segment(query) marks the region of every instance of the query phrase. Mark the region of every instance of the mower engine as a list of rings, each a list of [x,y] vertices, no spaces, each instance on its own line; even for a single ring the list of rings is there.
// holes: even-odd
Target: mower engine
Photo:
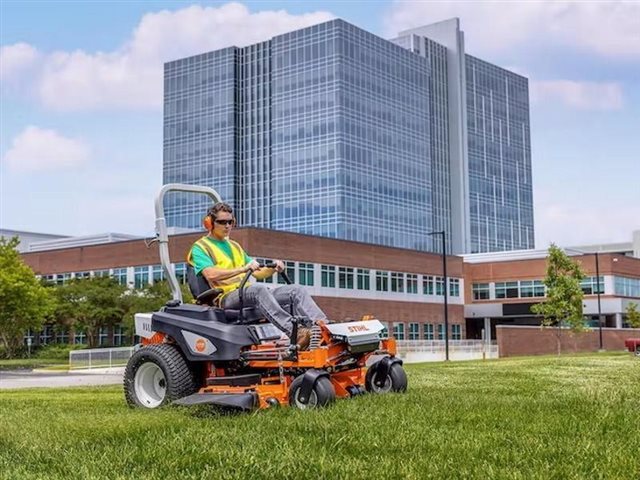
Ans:
[[[361,321],[341,323],[334,323],[325,325],[335,340],[346,343],[350,352],[355,353],[374,351],[379,348],[380,340],[380,333],[384,328],[383,324],[377,320],[369,320],[365,321]]]

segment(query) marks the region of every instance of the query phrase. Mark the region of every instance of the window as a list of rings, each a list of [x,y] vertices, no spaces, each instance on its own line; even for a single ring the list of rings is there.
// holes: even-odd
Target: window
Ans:
[[[56,332],[56,343],[61,344],[67,344],[69,343],[69,339],[68,332],[65,330],[60,330]]]
[[[452,340],[461,340],[461,325],[457,324],[453,324],[452,326],[451,324],[452,336]]]
[[[321,286],[324,287],[335,288],[335,282],[336,270],[335,266],[321,265]]]
[[[472,285],[473,295],[473,300],[484,300],[490,298],[490,294],[489,283],[475,283]]]
[[[90,277],[90,272],[86,271],[82,272],[76,272],[74,276],[78,279],[85,279]]]
[[[406,274],[407,293],[417,294],[418,292],[418,278],[416,274]]]
[[[107,269],[103,270],[100,270],[94,271],[94,277],[98,277],[99,278],[104,277],[108,277],[109,275],[109,270]]]
[[[164,276],[164,273],[161,265],[154,265],[152,268],[152,277],[153,283],[155,283],[163,280]]]
[[[122,325],[116,325],[114,328],[113,342],[114,346],[120,346],[124,344],[125,337],[124,328]]]
[[[404,274],[402,273],[392,272],[391,275],[391,291],[394,292],[404,292]]]
[[[125,268],[114,268],[113,271],[113,278],[121,285],[127,285],[127,269]]]
[[[444,296],[444,278],[442,277],[435,277],[435,294],[438,296]]]
[[[389,336],[389,323],[387,322],[381,322],[384,328],[383,329],[380,334],[381,336],[381,338],[388,338]]]
[[[496,282],[495,286],[496,298],[519,298],[519,293],[518,282],[516,281],[514,282]]]
[[[370,290],[370,271],[367,269],[357,269],[357,290]]]
[[[149,283],[149,270],[147,266],[141,267],[134,267],[134,286],[137,290],[141,288]]]
[[[86,344],[87,340],[87,339],[86,335],[84,331],[76,331],[74,337],[74,344],[78,345],[79,344]]]
[[[314,284],[314,263],[302,263],[302,262],[298,264],[299,280],[300,285],[313,286]]]
[[[419,328],[420,324],[418,323],[410,323],[409,326],[409,340],[419,340]]]
[[[452,297],[459,297],[460,295],[460,280],[456,278],[450,278],[448,279],[449,283],[449,295]]]
[[[438,340],[444,340],[445,338],[445,325],[443,324],[438,324]]]
[[[30,342],[32,345],[35,337],[34,332],[30,329],[29,328],[25,334],[24,333],[23,340],[25,344],[29,344]]]
[[[262,283],[272,283],[274,282],[274,278],[276,274],[273,275],[263,279],[257,280],[255,281]],[[265,265],[273,262],[269,259],[260,258],[256,258],[255,261],[261,265]]]
[[[394,322],[393,325],[393,336],[394,336],[396,340],[404,340],[405,338],[404,323],[400,322]]]
[[[581,286],[582,290],[585,295],[598,294],[598,277],[587,277],[581,281]],[[604,295],[604,279],[601,275],[599,278],[599,293]]]
[[[423,324],[423,339],[426,340],[434,340],[434,325],[432,324]]]
[[[434,295],[434,277],[432,276],[424,276],[423,279],[423,294],[428,295]]]
[[[616,295],[624,296],[629,297],[640,297],[640,279],[616,276],[614,278],[614,291]]]
[[[183,284],[187,283],[187,267],[186,263],[182,262],[183,263],[179,263],[175,264],[175,272],[178,283]]]
[[[109,341],[109,328],[105,326],[99,328],[98,337],[98,343],[101,347],[102,346],[108,345]]]
[[[290,261],[286,261],[284,262],[285,266],[285,271],[291,282],[295,284],[296,283],[295,268],[295,262]],[[286,283],[282,275],[278,275],[278,283],[280,284],[284,284]]]
[[[354,272],[354,268],[344,267],[339,267],[338,272],[338,278],[339,282],[338,283],[339,288],[346,289],[353,289]]]
[[[50,344],[53,337],[53,326],[51,325],[45,325],[40,333],[39,337],[39,341],[40,345],[46,345]]]
[[[376,271],[376,291],[388,291],[389,287],[388,272],[384,271]]]
[[[535,280],[534,283],[534,296],[537,297],[544,297],[545,295],[545,286],[542,280]]]

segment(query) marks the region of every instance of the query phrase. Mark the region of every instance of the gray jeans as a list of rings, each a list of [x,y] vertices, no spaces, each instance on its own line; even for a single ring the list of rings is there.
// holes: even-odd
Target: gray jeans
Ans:
[[[281,306],[293,302],[293,311],[296,316],[307,317],[314,322],[318,320],[326,320],[326,316],[305,289],[297,285],[282,285],[270,290],[265,284],[257,283],[246,287],[243,292],[243,307],[256,307],[273,325],[291,337],[292,329],[291,315],[288,310],[284,310]],[[240,305],[239,298],[239,291],[235,290],[227,295],[223,301],[223,308],[238,309]]]

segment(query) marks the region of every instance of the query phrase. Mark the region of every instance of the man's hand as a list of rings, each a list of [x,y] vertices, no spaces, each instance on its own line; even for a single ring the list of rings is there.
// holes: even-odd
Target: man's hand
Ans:
[[[257,261],[253,260],[252,261],[244,266],[244,271],[246,272],[250,271],[254,272],[258,270],[260,267],[259,263]]]
[[[281,272],[284,271],[285,267],[284,262],[280,260],[275,260],[274,262],[276,266],[275,265],[275,269],[277,272]]]

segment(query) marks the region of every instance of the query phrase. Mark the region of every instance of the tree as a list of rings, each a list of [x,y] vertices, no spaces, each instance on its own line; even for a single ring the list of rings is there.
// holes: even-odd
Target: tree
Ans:
[[[124,296],[124,300],[127,312],[124,317],[126,330],[133,335],[134,317],[136,313],[154,312],[166,305],[167,301],[172,300],[172,294],[168,282],[165,280],[150,285],[146,285],[141,289],[128,291]],[[180,284],[181,289],[184,302],[187,304],[192,297],[186,284]]]
[[[558,355],[561,351],[561,345],[560,338],[562,325],[567,325],[574,333],[583,332],[586,328],[583,315],[583,292],[581,288],[581,281],[585,276],[578,263],[574,261],[561,249],[552,243],[548,251],[546,278],[542,281],[546,287],[546,300],[532,307],[532,312],[543,316],[542,327],[557,326],[557,337]]]
[[[640,313],[637,309],[639,304],[631,302],[627,305],[626,312],[626,320],[629,325],[633,328],[640,328]]]
[[[96,334],[99,327],[112,326],[117,323],[121,322],[126,312],[126,304],[123,299],[126,288],[112,278],[106,277],[95,277],[83,279],[74,279],[64,285],[59,286],[55,288],[56,305],[55,318],[57,324],[72,327],[76,330],[83,331],[87,336],[88,345],[90,348],[96,345]]]
[[[19,239],[15,237],[8,240],[0,236],[0,340],[4,343],[6,356],[10,358],[16,355],[22,345],[25,332],[30,329],[39,331],[47,315],[52,307],[52,300],[48,290],[42,286],[29,266],[24,263],[17,250]]]

